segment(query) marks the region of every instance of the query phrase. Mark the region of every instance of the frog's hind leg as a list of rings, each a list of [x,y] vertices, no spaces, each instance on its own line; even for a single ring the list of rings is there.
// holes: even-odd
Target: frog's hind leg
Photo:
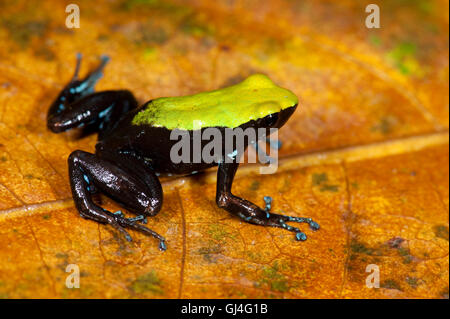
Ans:
[[[138,175],[133,171],[123,169],[112,162],[93,154],[78,150],[73,152],[69,157],[69,173],[72,192],[75,204],[79,212],[82,217],[91,219],[101,223],[106,223],[111,225],[117,229],[125,236],[127,240],[132,241],[131,237],[125,229],[128,228],[140,231],[156,238],[160,241],[160,250],[166,250],[165,239],[154,231],[142,225],[137,221],[141,218],[126,218],[121,214],[115,214],[104,209],[93,202],[89,188],[93,185],[100,191],[123,204],[125,208],[140,215],[147,215],[152,216],[159,212],[162,204],[162,188],[156,176],[151,171],[147,173],[145,179]]]
[[[73,77],[60,93],[49,109],[47,117],[47,126],[55,133],[62,132],[75,127],[82,127],[86,125],[94,125],[100,134],[99,137],[113,127],[120,119],[125,114],[138,106],[138,102],[130,91],[125,90],[105,91],[93,93],[95,84],[100,78],[103,70],[109,58],[103,57],[99,66],[91,72],[82,80],[78,80],[78,73],[81,59],[80,55],[77,59],[76,71]]]
[[[271,204],[271,199],[267,197],[264,198],[266,204],[266,208],[262,209],[256,205],[248,201],[233,195],[231,191],[233,180],[238,167],[239,163],[220,163],[218,168],[216,200],[218,206],[239,217],[249,223],[266,226],[279,227],[295,233],[295,238],[300,241],[306,240],[306,236],[299,228],[288,225],[287,222],[296,222],[309,224],[310,228],[317,231],[319,229],[319,225],[311,219],[307,218],[288,216],[272,213],[270,212]]]

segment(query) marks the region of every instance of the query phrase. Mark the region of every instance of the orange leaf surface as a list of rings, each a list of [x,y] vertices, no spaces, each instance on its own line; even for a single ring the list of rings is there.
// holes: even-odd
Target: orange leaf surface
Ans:
[[[66,29],[65,2],[53,1],[2,1],[0,7],[0,199],[0,298],[448,298],[449,258],[449,132],[448,1],[378,1],[382,13],[380,30],[365,28],[365,3],[358,1],[308,1],[274,0],[263,1],[151,0],[79,1],[81,24],[79,29]],[[168,251],[161,253],[155,240],[133,231],[133,242],[127,242],[113,228],[80,218],[73,204],[68,180],[67,157],[75,149],[93,152],[97,136],[82,136],[76,131],[56,135],[46,130],[46,109],[73,73],[76,51],[85,55],[82,73],[95,65],[100,54],[109,54],[112,59],[96,89],[129,88],[142,103],[154,97],[184,95],[230,85],[255,72],[264,73],[299,96],[300,107],[279,134],[283,143],[277,174],[259,175],[257,166],[247,165],[240,168],[233,186],[234,193],[263,206],[263,196],[270,195],[274,200],[272,210],[290,215],[311,217],[322,226],[316,233],[304,228],[309,240],[297,243],[288,231],[246,224],[215,205],[215,169],[194,177],[163,179],[164,205],[161,212],[149,220],[148,226],[167,238]],[[76,264],[81,270],[80,289],[66,288],[66,266]],[[366,266],[373,264],[380,268],[380,288],[368,288]],[[102,205],[113,212],[120,206],[102,195]]]

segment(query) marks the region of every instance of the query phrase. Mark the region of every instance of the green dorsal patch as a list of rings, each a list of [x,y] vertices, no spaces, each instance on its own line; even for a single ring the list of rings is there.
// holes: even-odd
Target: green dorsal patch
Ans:
[[[290,91],[274,84],[267,76],[260,74],[254,74],[238,84],[217,90],[188,96],[160,98],[148,102],[138,114],[132,120],[133,125],[149,125],[171,129],[191,130],[206,127],[216,127],[220,126],[233,128],[250,121],[259,119],[271,114],[293,106],[298,103],[298,98]]]

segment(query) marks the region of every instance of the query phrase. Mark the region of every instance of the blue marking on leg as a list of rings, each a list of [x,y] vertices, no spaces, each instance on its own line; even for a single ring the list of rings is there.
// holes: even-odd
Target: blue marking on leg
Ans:
[[[264,196],[264,199],[263,197],[265,204],[266,218],[268,219],[270,218],[270,214],[272,198],[269,196]]]
[[[98,118],[100,118],[100,119],[106,116],[111,110],[114,104],[110,106],[109,107],[102,111],[98,114]]]
[[[128,218],[128,220],[133,222],[140,221],[142,222],[140,223],[147,224],[148,220],[147,222],[147,217],[144,215],[139,215],[137,216],[132,218]]]
[[[166,243],[165,245],[165,241],[160,241],[159,248],[161,251],[165,251],[167,248]]]
[[[240,213],[238,213],[238,216],[242,219],[248,222],[249,221],[253,219],[253,217],[251,216],[245,216],[244,214]]]
[[[79,93],[83,91],[87,88],[88,88],[89,84],[88,82],[82,82],[79,86],[75,87],[69,89],[69,92],[72,94]]]
[[[76,55],[76,65],[75,69],[74,74],[71,81],[73,82],[74,81],[78,79],[78,75],[80,68],[81,65],[82,55],[79,51]]]
[[[96,83],[103,75],[103,70],[105,66],[109,60],[109,56],[103,55],[101,58],[101,64],[84,79],[78,86],[74,86],[69,89],[70,94],[80,94],[85,95],[94,92],[94,87]],[[77,63],[74,75],[72,79],[72,83],[77,80],[81,62],[81,55],[79,52],[77,55]]]
[[[289,225],[285,223],[286,222],[282,219],[279,219],[280,226],[285,229],[292,232],[298,233],[302,233],[301,230],[295,227]]]
[[[143,215],[139,215],[137,216],[132,218],[128,218],[128,220],[133,222],[138,221],[144,220],[146,217]]]
[[[119,210],[119,211],[114,212],[113,214],[119,216],[120,217],[124,217],[124,216],[123,212]]]
[[[101,63],[96,70],[93,71],[89,76],[89,77],[86,82],[90,82],[91,86],[94,86],[97,81],[103,76],[103,70],[106,65],[109,61],[110,60],[109,56],[105,55],[102,55],[101,58]]]
[[[273,140],[269,138],[266,139],[269,144],[271,148],[278,150],[281,148],[282,144],[283,143],[279,140]]]
[[[318,230],[320,227],[318,223],[313,221],[309,224],[309,225],[312,230]]]
[[[300,232],[296,233],[296,240],[299,241],[304,241],[308,238],[307,237],[303,232]]]
[[[105,63],[106,63],[110,61],[110,57],[108,55],[104,54],[100,57],[104,64]]]
[[[271,204],[273,199],[269,196],[264,196],[265,208],[268,211],[270,211],[271,207]]]
[[[290,221],[302,223],[307,223],[313,231],[314,230],[318,230],[320,227],[318,223],[314,221],[310,218],[297,217],[287,216],[289,222]]]

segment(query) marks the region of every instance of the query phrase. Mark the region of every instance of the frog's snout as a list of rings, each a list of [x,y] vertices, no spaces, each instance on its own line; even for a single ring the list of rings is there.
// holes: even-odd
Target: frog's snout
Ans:
[[[60,120],[58,116],[52,116],[48,118],[47,123],[47,127],[54,133],[60,133],[66,130],[64,123]]]

